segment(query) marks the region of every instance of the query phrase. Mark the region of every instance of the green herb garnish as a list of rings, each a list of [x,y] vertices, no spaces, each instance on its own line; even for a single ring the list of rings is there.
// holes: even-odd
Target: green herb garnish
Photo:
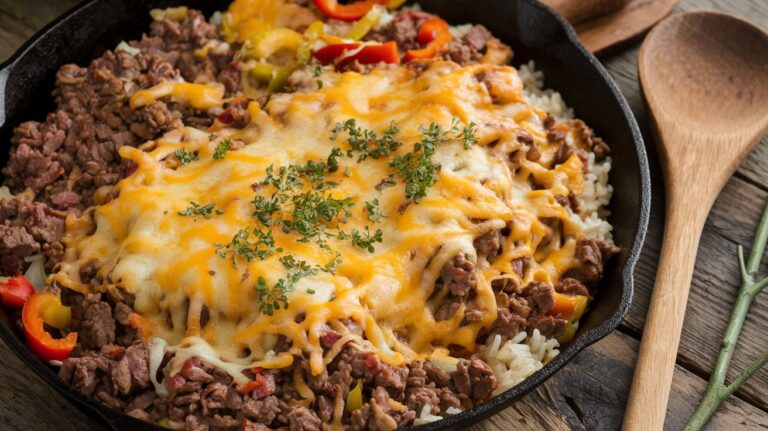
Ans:
[[[190,163],[199,159],[199,155],[197,151],[191,152],[181,149],[175,151],[175,156],[182,165],[186,165]]]
[[[237,265],[237,258],[243,258],[250,261],[256,258],[263,260],[275,253],[283,252],[281,248],[275,247],[274,239],[272,235],[272,231],[268,228],[262,231],[258,228],[254,228],[250,233],[247,228],[243,228],[236,233],[230,243],[226,244],[216,244],[216,252],[219,257],[224,258],[231,257],[233,265]],[[254,240],[249,239],[252,233]]]
[[[357,161],[361,162],[370,157],[376,159],[384,157],[395,151],[402,143],[395,140],[395,136],[399,132],[399,128],[395,122],[391,122],[389,126],[380,137],[376,132],[369,129],[364,129],[357,126],[355,119],[350,119],[336,124],[332,131],[331,139],[335,140],[338,134],[343,131],[347,132],[348,136],[347,140],[351,148],[347,152],[347,157],[352,157],[356,152],[358,155]]]
[[[419,142],[415,144],[412,152],[397,156],[389,164],[405,182],[405,194],[407,199],[411,199],[417,203],[426,196],[427,189],[431,187],[439,178],[438,174],[439,166],[432,162],[432,157],[439,145],[454,139],[463,139],[465,150],[476,143],[477,139],[474,133],[475,124],[471,123],[460,131],[458,127],[458,121],[454,119],[449,130],[445,131],[439,124],[431,123],[428,128],[420,127],[421,136]]]
[[[337,256],[328,264],[323,267],[308,264],[306,261],[297,259],[291,255],[281,256],[279,260],[288,273],[285,277],[281,278],[272,286],[268,286],[263,276],[258,277],[256,286],[257,294],[261,312],[269,316],[273,315],[276,310],[288,308],[288,294],[293,291],[296,284],[303,278],[315,274],[320,271],[331,272],[327,269],[332,266],[334,270],[338,263],[339,256],[337,252]],[[310,288],[305,291],[310,294],[314,294],[316,292]]]
[[[215,149],[213,157],[216,160],[220,160],[224,158],[226,154],[230,149],[233,143],[228,139],[224,139],[218,143]]]
[[[201,216],[205,218],[211,218],[214,214],[218,215],[223,214],[222,210],[215,209],[215,204],[211,203],[202,206],[195,202],[190,202],[189,206],[185,210],[178,213],[179,215],[184,216]]]
[[[366,208],[366,212],[368,213],[367,219],[373,222],[381,221],[381,218],[386,217],[382,212],[380,208],[378,199],[374,199],[373,201],[365,201]]]
[[[462,135],[464,143],[464,150],[468,149],[472,146],[477,144],[478,140],[475,134],[475,129],[476,125],[474,122],[470,122],[462,131]]]
[[[377,229],[375,233],[372,235],[368,226],[365,227],[365,233],[357,229],[353,229],[352,234],[352,244],[357,247],[364,249],[371,253],[375,251],[373,244],[377,242],[381,243],[383,239],[383,232],[381,229]]]
[[[327,159],[327,170],[332,173],[338,171],[339,167],[338,158],[343,156],[343,153],[341,149],[337,147],[334,147],[329,155]]]

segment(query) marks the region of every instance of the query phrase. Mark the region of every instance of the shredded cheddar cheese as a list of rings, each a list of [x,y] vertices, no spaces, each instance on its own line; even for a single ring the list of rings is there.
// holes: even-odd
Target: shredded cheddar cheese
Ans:
[[[136,296],[134,308],[152,335],[166,341],[176,354],[171,368],[179,369],[185,359],[196,355],[232,374],[238,382],[245,379],[240,371],[253,367],[278,368],[290,366],[294,355],[307,355],[313,375],[321,373],[347,340],[377,353],[384,362],[398,366],[418,358],[432,358],[449,369],[456,366],[446,347],[456,345],[475,352],[477,334],[496,320],[496,299],[490,284],[497,278],[510,278],[522,285],[533,280],[554,282],[574,264],[575,240],[583,235],[582,228],[554,198],[583,188],[583,162],[575,155],[555,167],[555,146],[547,142],[542,122],[545,114],[525,102],[518,73],[512,67],[484,65],[461,67],[439,61],[419,75],[406,68],[374,70],[366,75],[350,72],[339,75],[317,92],[275,95],[264,108],[250,104],[251,123],[243,129],[218,128],[215,135],[190,128],[175,130],[143,148],[121,147],[120,155],[136,164],[137,171],[114,186],[117,197],[67,223],[66,254],[52,280],[62,286],[83,293],[121,287]],[[259,312],[255,287],[259,276],[271,284],[286,274],[278,255],[234,263],[217,255],[217,245],[229,243],[238,230],[255,226],[252,185],[262,180],[268,167],[325,159],[335,145],[347,150],[344,138],[330,139],[333,126],[352,117],[365,128],[381,132],[393,121],[400,127],[397,139],[404,143],[395,154],[411,151],[423,127],[435,122],[447,130],[455,118],[462,126],[474,121],[478,143],[468,148],[456,140],[439,145],[433,159],[439,167],[439,178],[419,203],[406,201],[402,180],[382,189],[375,186],[391,175],[390,158],[368,159],[339,158],[341,169],[326,178],[339,183],[332,195],[353,199],[352,216],[344,226],[347,231],[369,225],[384,232],[373,253],[336,238],[328,238],[329,249],[339,251],[342,261],[334,273],[318,271],[301,279],[289,294],[289,305],[269,315]],[[435,287],[443,266],[460,252],[477,262],[474,240],[486,232],[508,228],[498,259],[479,265],[474,307],[482,313],[480,320],[464,321],[462,308],[452,319],[436,321],[434,314],[446,295]],[[130,106],[140,107],[159,97],[172,97],[201,109],[221,105],[221,92],[203,84],[166,83],[134,94]],[[298,242],[298,235],[273,228],[274,244],[286,254],[322,267],[334,254],[310,242]],[[363,336],[347,331],[333,348],[324,353],[319,340],[328,327],[344,331],[343,321],[353,321],[365,331]],[[509,161],[523,145],[516,137],[524,130],[533,136],[542,156],[537,160]],[[195,218],[179,215],[192,202],[214,204],[221,214]],[[98,285],[81,283],[79,268],[95,258],[101,265]],[[213,156],[218,142],[226,137],[246,144],[217,161]],[[181,167],[166,160],[179,149],[197,152],[199,159]],[[531,269],[522,281],[511,264],[514,258],[531,257]],[[364,202],[378,200],[383,217],[375,223],[368,221]],[[551,241],[553,226],[545,221],[557,220],[568,241]],[[281,335],[293,348],[276,356],[272,351]],[[245,22],[236,1],[231,10],[236,22]],[[306,384],[297,377],[297,388],[306,393]],[[574,131],[567,130],[569,140],[576,140]],[[493,76],[481,83],[477,76]]]

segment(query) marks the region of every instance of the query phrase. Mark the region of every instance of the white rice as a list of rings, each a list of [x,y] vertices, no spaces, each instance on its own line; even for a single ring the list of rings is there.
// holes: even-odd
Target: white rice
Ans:
[[[555,339],[547,339],[539,333],[538,329],[534,329],[533,334],[529,337],[526,332],[521,332],[501,346],[501,335],[496,335],[492,343],[480,348],[498,380],[498,385],[493,395],[499,394],[513,387],[540,369],[559,353],[559,342]]]
[[[501,345],[501,338],[498,334],[489,345],[481,346],[481,351],[491,367],[499,383],[493,395],[501,393],[513,387],[540,369],[559,353],[557,339],[546,339],[536,328],[530,336],[524,331]],[[571,220],[581,226],[587,236],[596,237],[612,244],[611,225],[605,220],[610,212],[606,209],[614,189],[607,181],[611,167],[611,159],[607,158],[598,163],[593,153],[588,153],[588,169],[584,179],[584,191],[578,196],[581,204],[578,213],[571,213]],[[559,121],[572,119],[574,115],[573,111],[565,102],[558,92],[544,87],[544,74],[536,70],[533,61],[519,67],[519,74],[524,86],[524,94],[532,105],[547,112]]]
[[[612,186],[608,182],[608,178],[611,167],[611,158],[607,157],[599,163],[595,162],[594,153],[588,153],[588,171],[584,179],[584,191],[578,196],[581,204],[578,213],[571,213],[571,220],[582,228],[586,235],[604,240],[613,245],[612,226],[605,220],[610,213],[606,208],[610,200],[613,190]],[[521,65],[518,71],[524,87],[524,93],[530,104],[549,113],[559,121],[574,118],[574,112],[565,102],[559,92],[544,87],[544,76],[543,72],[536,70],[534,62],[530,60],[528,64]]]

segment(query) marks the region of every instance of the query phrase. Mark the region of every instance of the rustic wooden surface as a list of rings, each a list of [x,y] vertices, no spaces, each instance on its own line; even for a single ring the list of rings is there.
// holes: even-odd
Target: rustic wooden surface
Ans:
[[[540,430],[612,430],[620,427],[655,273],[660,243],[664,198],[660,188],[661,177],[638,84],[636,63],[639,43],[602,60],[627,98],[645,135],[651,159],[654,193],[651,223],[644,251],[637,268],[635,300],[620,329],[586,350],[539,389],[500,414],[473,427],[473,431]],[[682,428],[704,391],[738,287],[735,253],[737,243],[748,245],[763,206],[768,200],[768,141],[767,137],[742,165],[720,195],[708,219],[699,249],[667,415],[666,429],[677,430]],[[0,345],[0,430],[99,430],[104,429],[67,402],[24,366],[4,345]],[[7,57],[40,27],[73,5],[78,0],[0,0],[0,59]],[[768,369],[763,369],[723,405],[708,427],[719,430],[768,429]],[[757,298],[750,313],[733,359],[730,376],[743,369],[765,350],[768,339],[768,293]],[[768,29],[768,3],[764,0],[683,0],[674,10],[720,10],[746,18],[764,29]]]

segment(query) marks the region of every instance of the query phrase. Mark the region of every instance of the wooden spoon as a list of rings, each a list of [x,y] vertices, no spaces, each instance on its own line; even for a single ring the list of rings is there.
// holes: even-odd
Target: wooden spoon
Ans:
[[[768,35],[747,22],[731,16],[707,12],[695,12],[675,15],[663,21],[649,34],[640,51],[639,76],[646,100],[654,120],[654,127],[664,170],[666,197],[666,217],[664,237],[654,290],[646,321],[629,401],[623,424],[625,430],[662,430],[699,238],[708,213],[717,195],[735,169],[768,129]]]

